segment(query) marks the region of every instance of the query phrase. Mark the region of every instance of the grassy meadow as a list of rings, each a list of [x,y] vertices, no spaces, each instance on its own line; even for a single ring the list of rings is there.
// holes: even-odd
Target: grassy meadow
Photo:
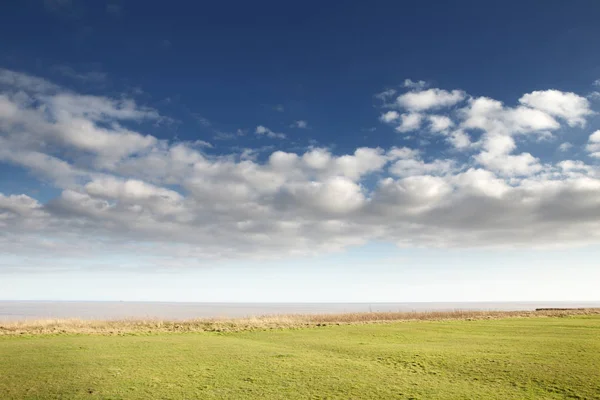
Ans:
[[[118,323],[50,321],[0,324],[0,399],[467,399],[600,399],[600,314],[584,312],[560,313],[547,312],[540,315],[466,313],[409,318],[359,317],[325,316],[275,317],[234,321],[171,323],[129,321]]]

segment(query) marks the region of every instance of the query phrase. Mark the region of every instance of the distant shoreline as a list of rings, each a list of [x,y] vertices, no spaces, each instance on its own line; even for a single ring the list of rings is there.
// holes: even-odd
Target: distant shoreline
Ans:
[[[513,302],[406,302],[386,303],[382,302],[326,303],[278,303],[274,302],[268,303],[234,303],[214,302],[210,303],[176,302],[83,301],[0,301],[0,323],[8,321],[55,319],[109,320],[132,319],[140,319],[185,320],[203,318],[246,318],[263,315],[300,314],[338,314],[376,312],[429,312],[466,311],[533,311],[539,308],[600,308],[600,302],[580,301],[565,302],[559,301]]]
[[[211,318],[202,318],[179,321],[173,320],[149,319],[97,320],[67,319],[25,320],[0,322],[0,336],[79,334],[118,335],[129,334],[181,333],[190,332],[232,332],[258,330],[324,327],[331,325],[346,325],[418,321],[471,320],[514,318],[566,317],[575,316],[600,315],[600,308],[555,308],[551,309],[540,309],[533,311],[470,311],[466,310],[418,312],[377,312],[330,314],[307,314],[269,315],[247,318],[231,318],[227,319]]]

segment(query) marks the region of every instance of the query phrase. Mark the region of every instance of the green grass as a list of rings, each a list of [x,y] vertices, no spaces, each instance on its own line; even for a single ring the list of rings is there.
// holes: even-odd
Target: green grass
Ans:
[[[226,333],[172,333],[114,336],[90,335],[0,336],[0,399],[286,399],[600,399],[600,315],[539,318],[514,318],[467,321],[418,321],[355,325],[328,325],[323,327]]]

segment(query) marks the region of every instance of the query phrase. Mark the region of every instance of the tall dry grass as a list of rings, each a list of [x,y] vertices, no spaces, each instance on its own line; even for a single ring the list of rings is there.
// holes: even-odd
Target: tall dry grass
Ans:
[[[111,335],[177,332],[231,332],[253,330],[286,329],[327,326],[332,325],[380,323],[402,321],[471,320],[528,317],[559,317],[600,314],[600,308],[590,308],[586,309],[542,309],[534,311],[469,311],[465,310],[420,312],[384,312],[325,314],[267,315],[254,317],[230,319],[196,319],[177,321],[170,321],[154,319],[91,320],[77,319],[49,319],[0,322],[0,335],[76,334],[92,334]]]

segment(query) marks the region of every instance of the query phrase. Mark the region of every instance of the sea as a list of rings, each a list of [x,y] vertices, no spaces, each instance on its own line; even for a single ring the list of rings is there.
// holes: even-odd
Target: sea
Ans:
[[[600,302],[563,302],[559,301],[521,302],[409,302],[387,303],[205,303],[183,302],[119,302],[97,301],[0,301],[0,321],[12,321],[38,319],[61,319],[68,318],[109,320],[122,319],[153,319],[180,320],[198,318],[230,318],[287,314],[317,314],[367,312],[412,312],[466,310],[501,311],[532,310],[539,308],[563,308],[600,307]]]

